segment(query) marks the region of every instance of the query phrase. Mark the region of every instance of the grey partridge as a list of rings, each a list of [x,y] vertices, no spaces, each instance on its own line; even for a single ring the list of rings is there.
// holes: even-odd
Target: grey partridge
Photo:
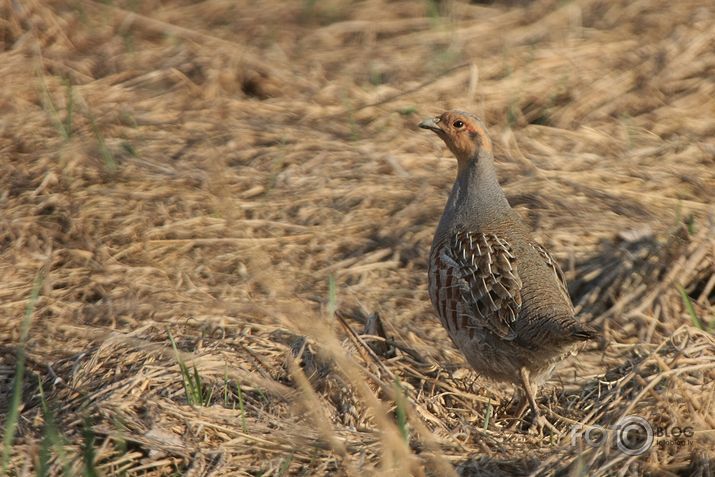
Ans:
[[[424,120],[418,126],[436,132],[456,157],[458,164],[457,176],[434,237],[429,258],[428,274],[430,298],[442,324],[455,344],[477,372],[491,379],[510,382],[523,387],[537,428],[553,427],[540,413],[535,399],[538,386],[552,371],[556,364],[575,349],[578,343],[596,337],[595,329],[576,320],[563,274],[556,260],[532,238],[532,234],[509,204],[497,178],[494,164],[492,143],[482,122],[474,115],[459,111],[448,111],[437,117]]]

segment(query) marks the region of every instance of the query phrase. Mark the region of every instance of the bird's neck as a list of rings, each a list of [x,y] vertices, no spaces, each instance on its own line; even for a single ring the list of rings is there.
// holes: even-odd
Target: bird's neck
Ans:
[[[492,156],[482,152],[478,158],[459,162],[458,175],[447,203],[444,215],[451,218],[451,224],[444,224],[450,228],[457,225],[470,226],[481,224],[486,224],[502,220],[512,212],[505,195],[498,182]]]

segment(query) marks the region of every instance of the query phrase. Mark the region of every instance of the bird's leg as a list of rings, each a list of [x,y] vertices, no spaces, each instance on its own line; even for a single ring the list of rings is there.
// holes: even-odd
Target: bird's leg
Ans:
[[[539,410],[535,398],[535,393],[531,384],[529,370],[525,367],[520,368],[520,374],[522,385],[526,395],[526,397],[533,413],[536,416],[541,415]]]
[[[508,429],[512,431],[515,431],[519,425],[526,410],[529,406],[529,400],[524,396],[519,387],[515,386],[514,389],[514,393],[510,401],[507,406],[508,408],[517,407],[517,411],[512,414],[514,419],[513,423]]]
[[[525,393],[533,414],[533,423],[538,433],[542,433],[544,427],[545,427],[555,434],[559,433],[558,431],[540,412],[535,398],[536,394],[531,382],[529,372],[527,368],[523,367],[520,370],[520,375]]]
[[[520,396],[515,396],[515,399],[518,399],[519,405],[518,409],[514,416],[515,416],[517,420],[521,418],[524,414],[526,410],[530,405],[530,404],[529,400]]]

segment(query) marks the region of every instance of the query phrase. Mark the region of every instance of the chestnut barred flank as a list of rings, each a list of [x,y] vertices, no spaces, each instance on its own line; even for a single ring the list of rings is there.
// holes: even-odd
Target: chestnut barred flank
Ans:
[[[516,258],[511,252],[508,244],[495,235],[466,232],[460,232],[434,247],[431,253],[428,272],[429,280],[428,286],[431,299],[441,321],[452,337],[459,333],[467,333],[473,338],[474,332],[485,327],[502,338],[511,339],[515,336],[511,324],[516,321],[521,307],[521,299],[520,290],[522,286],[516,266]]]

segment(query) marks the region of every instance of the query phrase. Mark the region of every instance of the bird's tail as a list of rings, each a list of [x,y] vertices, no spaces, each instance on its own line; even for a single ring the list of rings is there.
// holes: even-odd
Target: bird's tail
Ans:
[[[574,321],[572,326],[569,330],[573,338],[578,341],[585,341],[593,339],[597,337],[599,333],[596,329],[589,325],[576,321]]]

